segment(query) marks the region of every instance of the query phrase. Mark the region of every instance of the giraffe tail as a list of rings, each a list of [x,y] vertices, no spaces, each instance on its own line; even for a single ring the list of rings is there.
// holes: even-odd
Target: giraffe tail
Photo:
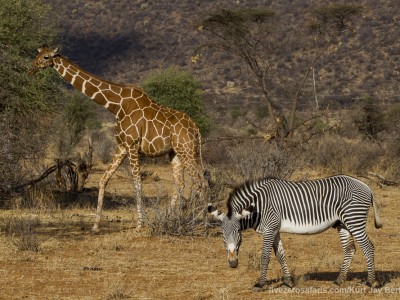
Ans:
[[[197,151],[198,151],[197,156],[199,160],[199,164],[201,169],[200,173],[201,179],[207,186],[207,188],[211,187],[212,183],[211,180],[211,176],[210,172],[206,169],[204,167],[202,155],[202,137],[200,131],[198,131],[198,135],[197,136],[198,140],[198,144]]]

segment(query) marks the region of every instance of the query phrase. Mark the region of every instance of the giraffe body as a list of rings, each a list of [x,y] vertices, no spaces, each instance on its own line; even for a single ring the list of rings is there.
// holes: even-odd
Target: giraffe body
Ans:
[[[140,89],[132,85],[120,84],[107,81],[87,72],[57,53],[59,49],[40,48],[31,70],[32,74],[41,69],[52,67],[68,82],[92,100],[108,109],[116,118],[115,135],[118,147],[99,184],[98,204],[95,223],[92,230],[98,231],[102,210],[105,188],[110,178],[127,156],[129,160],[136,193],[138,216],[138,226],[141,227],[143,223],[140,174],[139,155],[158,157],[169,154],[173,168],[173,173],[175,189],[171,202],[171,206],[175,205],[177,200],[180,199],[183,189],[183,169],[187,169],[196,186],[196,190],[202,195],[201,189],[205,187],[205,182],[202,174],[203,170],[201,155],[201,136],[197,125],[185,113],[158,104],[152,100]]]

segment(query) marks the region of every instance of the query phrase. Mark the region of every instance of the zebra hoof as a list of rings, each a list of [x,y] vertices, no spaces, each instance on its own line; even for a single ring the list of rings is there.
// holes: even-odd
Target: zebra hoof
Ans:
[[[333,283],[338,286],[340,286],[346,281],[342,279],[338,279],[333,282]]]
[[[258,283],[257,283],[253,286],[252,291],[255,292],[261,292],[265,289],[263,289],[263,285],[262,285]]]
[[[373,281],[372,283],[369,281],[367,281],[366,285],[371,288],[377,289],[382,287],[380,283],[377,281]]]
[[[289,278],[284,278],[282,285],[285,286],[290,287],[288,288],[293,288],[295,286],[294,281],[291,277],[287,277]]]

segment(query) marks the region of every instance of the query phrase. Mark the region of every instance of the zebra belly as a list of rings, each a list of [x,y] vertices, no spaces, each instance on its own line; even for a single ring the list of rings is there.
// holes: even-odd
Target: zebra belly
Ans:
[[[330,228],[335,224],[338,219],[336,218],[332,218],[332,219],[317,223],[311,224],[299,224],[293,221],[287,220],[282,219],[281,224],[280,232],[290,233],[303,234],[316,234],[324,231]]]

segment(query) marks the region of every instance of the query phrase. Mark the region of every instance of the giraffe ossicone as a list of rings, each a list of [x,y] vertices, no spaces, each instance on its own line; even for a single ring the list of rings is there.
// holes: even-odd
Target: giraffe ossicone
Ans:
[[[151,99],[139,88],[132,85],[115,83],[105,80],[86,71],[59,54],[60,47],[53,49],[40,47],[29,74],[33,74],[42,69],[52,67],[68,82],[88,97],[111,112],[116,118],[115,135],[118,146],[112,159],[100,181],[96,217],[92,231],[96,233],[99,229],[106,185],[110,178],[127,156],[129,158],[131,173],[136,192],[138,219],[138,227],[142,226],[144,221],[141,192],[141,184],[139,160],[139,155],[148,156],[162,156],[168,154],[173,168],[174,190],[170,206],[174,206],[181,197],[184,183],[183,169],[187,170],[195,185],[195,189],[199,195],[204,195],[203,190],[206,186],[206,182],[203,176],[203,165],[201,155],[201,135],[198,127],[189,116],[182,112],[158,104]]]

